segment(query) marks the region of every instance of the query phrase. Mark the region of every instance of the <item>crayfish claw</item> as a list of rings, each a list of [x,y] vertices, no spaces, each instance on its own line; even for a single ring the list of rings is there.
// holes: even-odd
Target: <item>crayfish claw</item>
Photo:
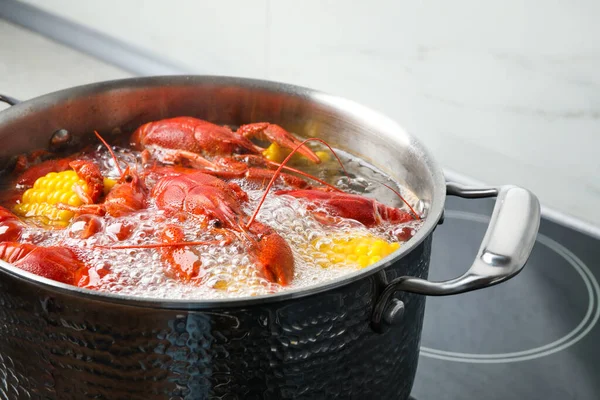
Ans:
[[[199,255],[190,247],[182,246],[180,247],[165,247],[161,248],[163,262],[167,265],[166,274],[174,278],[187,282],[197,279],[199,276],[202,263]],[[184,242],[185,238],[183,230],[179,227],[175,225],[168,225],[160,234],[161,240],[165,243],[179,243]]]
[[[289,285],[292,282],[294,274],[294,259],[292,250],[288,243],[276,232],[272,232],[263,236],[260,240],[256,241],[253,249],[258,261],[259,267],[267,280],[285,286]]]
[[[69,165],[76,173],[79,177],[85,181],[90,191],[90,194],[85,193],[84,189],[79,186],[74,188],[76,193],[85,204],[92,204],[97,203],[104,190],[104,179],[97,165],[90,161],[82,160],[76,160],[69,163]]]

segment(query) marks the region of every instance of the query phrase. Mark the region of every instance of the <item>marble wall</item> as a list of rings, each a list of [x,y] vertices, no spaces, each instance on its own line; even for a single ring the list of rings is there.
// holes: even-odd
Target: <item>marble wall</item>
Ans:
[[[24,100],[66,88],[100,81],[132,77],[128,72],[107,64],[6,21],[0,18],[0,93],[12,96],[20,100]],[[4,103],[0,103],[0,111],[9,107]]]
[[[494,184],[512,183],[522,185],[537,193],[545,205],[600,227],[600,160],[600,45],[598,41],[600,2],[591,0],[482,2],[474,0],[434,1],[403,1],[381,0],[353,4],[340,0],[275,0],[167,1],[124,2],[117,0],[97,2],[76,2],[68,0],[24,0],[27,2],[162,56],[192,72],[265,78],[304,85],[345,96],[371,106],[395,118],[426,144],[445,167],[484,182]]]

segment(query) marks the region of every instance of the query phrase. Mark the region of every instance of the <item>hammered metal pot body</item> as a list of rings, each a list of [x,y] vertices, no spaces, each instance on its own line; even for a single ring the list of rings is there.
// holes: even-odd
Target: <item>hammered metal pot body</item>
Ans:
[[[396,294],[405,304],[404,316],[383,333],[376,333],[371,324],[374,307],[387,282],[400,276],[427,277],[433,230],[441,216],[446,192],[443,173],[424,148],[394,122],[351,101],[302,88],[270,82],[221,77],[152,77],[102,83],[54,93],[16,105],[0,113],[0,162],[6,166],[20,153],[47,147],[54,131],[65,130],[73,137],[72,145],[83,144],[95,129],[108,138],[129,133],[142,124],[157,119],[186,115],[230,125],[264,121],[274,122],[301,136],[320,137],[339,148],[361,156],[413,190],[429,214],[419,232],[395,254],[363,270],[336,281],[274,295],[237,301],[140,299],[104,294],[67,286],[31,275],[0,261],[0,392],[5,399],[254,399],[407,399],[416,372],[425,297],[401,292]]]
[[[409,396],[416,370],[425,302],[425,296],[403,293],[397,295],[405,304],[405,312],[401,321],[382,334],[374,333],[369,326],[373,305],[381,288],[381,276],[373,275],[337,289],[298,299],[237,309],[191,310],[161,310],[84,300],[32,286],[12,277],[3,276],[0,282],[0,394],[6,399],[194,399],[404,399]],[[431,237],[385,271],[388,280],[407,273],[426,278],[429,262]]]

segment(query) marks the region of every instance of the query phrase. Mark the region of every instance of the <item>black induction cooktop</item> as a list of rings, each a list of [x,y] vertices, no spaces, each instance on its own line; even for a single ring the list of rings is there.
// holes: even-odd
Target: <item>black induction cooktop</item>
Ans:
[[[537,240],[528,263],[520,274],[505,283],[487,289],[449,297],[429,297],[427,301],[419,364],[412,395],[416,400],[449,399],[528,399],[563,400],[567,399],[588,400],[600,399],[600,327],[597,323],[600,316],[600,240],[543,218]],[[444,223],[436,228],[429,278],[433,280],[443,280],[457,276],[465,271],[474,259],[486,229],[494,204],[494,200],[471,200],[448,198]]]

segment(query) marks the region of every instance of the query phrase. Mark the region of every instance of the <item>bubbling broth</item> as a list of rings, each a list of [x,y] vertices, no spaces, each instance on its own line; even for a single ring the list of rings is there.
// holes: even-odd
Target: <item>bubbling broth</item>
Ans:
[[[104,292],[165,299],[216,299],[262,295],[328,282],[373,264],[395,251],[420,228],[424,212],[422,203],[413,193],[361,159],[340,150],[334,150],[345,169],[321,142],[304,145],[322,161],[315,163],[295,153],[288,166],[295,170],[282,170],[292,178],[277,177],[265,198],[265,190],[276,168],[291,151],[263,141],[263,135],[228,151],[227,160],[220,154],[196,150],[191,154],[146,140],[145,144],[134,134],[131,141],[138,141],[137,146],[112,147],[114,156],[102,144],[72,155],[72,159],[96,165],[101,181],[90,178],[90,173],[63,163],[60,167],[39,168],[50,162],[27,158],[3,184],[3,207],[19,216],[0,216],[0,254],[3,260],[34,273],[67,283]],[[46,256],[35,258],[36,268],[22,260],[44,249],[63,248],[78,262],[62,275],[54,272],[62,268]],[[127,185],[137,185],[144,205],[112,212],[112,204],[131,200]],[[353,213],[375,213],[376,222],[358,222]],[[331,209],[333,192],[337,202],[351,200],[340,207],[347,215]],[[258,157],[263,165],[255,168],[256,160],[243,159],[246,154]],[[16,248],[27,249],[25,256],[13,255]],[[290,268],[289,260],[293,260],[293,272],[286,278],[285,268]],[[377,208],[376,203],[394,210],[394,216],[386,216],[389,209]],[[203,184],[182,185],[200,177]],[[103,191],[92,195],[95,185]],[[261,144],[265,151],[250,147]],[[25,184],[24,174],[33,175]],[[14,224],[18,233],[10,237]],[[326,189],[325,183],[339,189]],[[291,252],[288,256],[285,243]]]

